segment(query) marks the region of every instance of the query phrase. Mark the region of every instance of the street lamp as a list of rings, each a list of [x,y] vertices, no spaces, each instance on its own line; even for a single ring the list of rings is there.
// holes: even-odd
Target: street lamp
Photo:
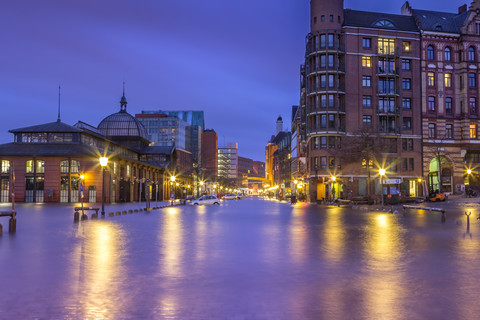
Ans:
[[[99,159],[101,167],[102,167],[103,174],[102,183],[102,209],[101,214],[103,218],[105,215],[104,205],[105,201],[105,183],[106,167],[108,163],[108,158],[106,157],[100,157]]]
[[[384,206],[384,185],[383,178],[386,172],[387,171],[383,168],[381,168],[380,170],[379,168],[379,173],[381,177],[381,192],[382,206],[382,210]]]

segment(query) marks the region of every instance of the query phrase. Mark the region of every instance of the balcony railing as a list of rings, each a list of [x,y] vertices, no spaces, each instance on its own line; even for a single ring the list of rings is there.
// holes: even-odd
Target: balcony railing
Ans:
[[[344,104],[340,104],[339,106],[338,104],[335,106],[317,106],[313,105],[311,106],[307,106],[307,114],[309,114],[319,112],[327,112],[331,113],[336,111],[339,112],[345,112],[346,108]]]
[[[399,55],[400,51],[398,47],[392,48],[393,47],[386,45],[388,46],[378,47],[376,48],[377,50],[378,55],[397,56]]]
[[[328,87],[324,86],[325,87],[320,86],[316,86],[315,85],[311,86],[307,86],[307,94],[309,94],[317,92],[325,92],[325,93],[329,92],[333,93],[338,92],[344,93],[345,91],[345,85],[340,85],[332,87]]]
[[[383,76],[399,76],[399,70],[397,69],[391,70],[393,69],[381,67],[380,66],[376,69],[378,70],[378,75]]]
[[[378,109],[378,113],[381,114],[399,114],[400,112],[400,108],[398,107],[392,106],[386,107],[382,106],[384,107],[379,106]]]
[[[393,134],[391,135],[401,134],[401,129],[399,128],[394,128],[388,127],[390,128],[384,128],[380,127],[379,129],[379,133],[384,134]]]
[[[377,91],[378,95],[399,95],[400,90],[399,87],[393,88],[389,87],[385,88],[381,88],[379,87]]]
[[[307,135],[324,134],[342,134],[346,133],[346,126],[344,125],[340,125],[340,126],[333,128],[307,128]]]
[[[345,71],[345,67],[344,65],[332,66],[325,66],[317,65],[313,65],[311,66],[307,66],[306,68],[307,74],[310,74],[314,72],[323,72],[321,71],[330,72],[340,72],[344,73]]]
[[[310,42],[308,42],[306,48],[306,54],[308,55],[317,52],[345,52],[345,45],[343,44],[339,44],[335,43],[332,47],[327,44],[323,45],[316,45]]]

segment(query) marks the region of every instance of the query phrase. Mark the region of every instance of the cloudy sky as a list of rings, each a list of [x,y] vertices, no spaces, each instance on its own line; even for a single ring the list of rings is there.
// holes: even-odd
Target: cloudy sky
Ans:
[[[5,2],[0,11],[0,102],[2,113],[2,126],[0,132],[0,143],[12,142],[13,137],[7,130],[21,127],[55,121],[57,117],[58,85],[62,87],[62,121],[71,124],[81,120],[96,126],[106,116],[119,110],[119,102],[122,92],[122,81],[126,81],[127,110],[132,114],[145,110],[204,110],[206,128],[214,128],[218,134],[220,147],[225,142],[239,142],[239,155],[264,161],[264,146],[273,133],[278,115],[283,115],[285,128],[290,128],[291,106],[299,103],[299,66],[303,61],[305,39],[309,24],[309,0],[84,0],[80,1],[18,0]],[[404,1],[345,0],[345,7],[359,10],[398,13]],[[409,2],[414,8],[453,12],[465,2],[456,0],[413,0]]]

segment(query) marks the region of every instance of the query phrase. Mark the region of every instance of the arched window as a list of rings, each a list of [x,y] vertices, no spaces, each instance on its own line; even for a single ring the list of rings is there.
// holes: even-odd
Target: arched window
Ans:
[[[475,51],[474,47],[469,47],[468,52],[468,61],[475,61]]]
[[[382,19],[382,20],[377,21],[374,25],[375,26],[381,27],[385,27],[394,28],[395,27],[393,23],[391,21]]]
[[[432,45],[429,45],[427,48],[427,60],[434,60],[434,49]]]
[[[446,47],[444,51],[444,60],[447,61],[451,61],[451,49],[448,47]]]

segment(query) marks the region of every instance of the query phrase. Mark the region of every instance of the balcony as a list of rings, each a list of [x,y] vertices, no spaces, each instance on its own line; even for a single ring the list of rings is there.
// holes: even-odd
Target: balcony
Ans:
[[[307,75],[309,75],[316,72],[326,72],[333,73],[331,72],[345,73],[345,65],[333,66],[329,66],[311,65],[313,66],[308,66],[306,67]]]
[[[377,110],[378,114],[396,115],[400,113],[400,109],[401,108],[392,106],[386,107],[381,107],[379,106]]]
[[[387,46],[380,47],[376,47],[376,52],[377,52],[379,56],[399,56],[400,51],[398,47],[393,48],[393,47],[386,45]]]
[[[346,129],[345,125],[341,125],[337,128],[307,128],[307,136],[316,135],[335,134],[346,134]]]
[[[379,76],[390,77],[399,77],[399,71],[398,69],[394,69],[381,67],[380,66],[376,69],[378,70],[377,73]]]
[[[307,95],[313,94],[316,93],[345,93],[345,85],[341,85],[333,87],[319,86],[314,85],[312,86],[307,86]]]
[[[345,46],[342,44],[335,44],[332,46],[325,45],[317,46],[309,42],[306,47],[306,54],[309,55],[315,53],[333,52],[337,52],[344,53],[345,51]]]
[[[390,87],[382,87],[384,88],[379,87],[377,91],[377,94],[380,96],[398,96],[400,91],[399,87],[394,88]]]
[[[307,106],[307,115],[313,113],[331,113],[340,112],[344,113],[346,109],[345,105],[343,104],[339,105],[333,106],[314,106],[316,105],[311,106]]]
[[[388,128],[379,127],[379,133],[382,134],[393,135],[397,135],[401,134],[401,130],[400,128],[386,127]]]

